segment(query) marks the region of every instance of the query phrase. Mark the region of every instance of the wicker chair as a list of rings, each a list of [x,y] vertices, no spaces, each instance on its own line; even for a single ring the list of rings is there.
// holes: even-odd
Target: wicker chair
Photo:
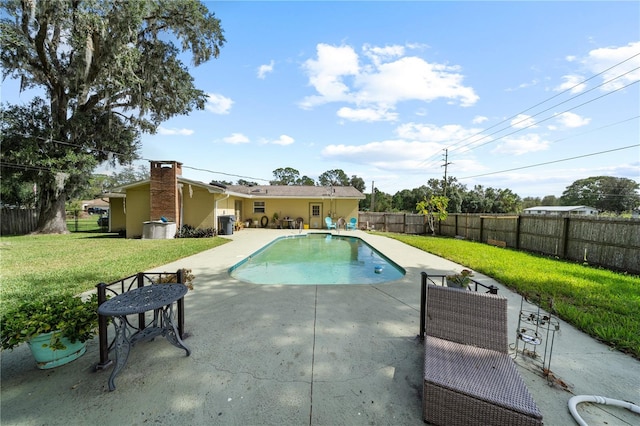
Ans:
[[[428,285],[427,290],[425,327],[426,325],[423,402],[423,417],[426,422],[438,425],[501,425],[542,425],[542,416],[508,353],[507,322],[507,298],[495,295]]]

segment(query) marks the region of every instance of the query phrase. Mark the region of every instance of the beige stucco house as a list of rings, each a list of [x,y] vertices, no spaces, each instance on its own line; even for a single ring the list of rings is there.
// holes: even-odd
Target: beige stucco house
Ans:
[[[360,200],[365,198],[361,192],[352,187],[288,186],[276,186],[272,185],[252,186],[210,184],[182,178],[182,164],[175,161],[152,161],[150,179],[116,188],[106,195],[110,205],[110,230],[114,232],[123,231],[128,239],[142,237],[149,222],[156,222],[162,219],[175,224],[178,230],[184,224],[199,228],[212,228],[219,230],[219,216],[234,216],[237,223],[245,227],[289,226],[301,217],[304,226],[312,229],[321,229],[325,227],[325,217],[330,217],[336,222],[340,217],[348,221],[352,217],[358,217],[358,205]],[[274,214],[278,216],[279,222],[273,222]]]

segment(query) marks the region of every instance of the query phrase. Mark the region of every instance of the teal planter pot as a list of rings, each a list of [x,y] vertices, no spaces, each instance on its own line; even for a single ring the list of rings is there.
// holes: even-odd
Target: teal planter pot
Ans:
[[[79,341],[72,343],[66,338],[62,337],[61,342],[67,348],[62,350],[53,350],[47,346],[51,340],[52,333],[46,333],[37,336],[31,339],[28,344],[35,359],[38,369],[48,369],[60,366],[68,363],[82,356],[86,351],[86,342]]]

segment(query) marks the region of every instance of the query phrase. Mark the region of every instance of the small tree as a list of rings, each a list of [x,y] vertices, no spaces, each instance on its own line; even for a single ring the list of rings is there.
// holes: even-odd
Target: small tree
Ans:
[[[432,234],[435,235],[435,220],[441,221],[446,220],[448,215],[447,210],[449,199],[443,196],[432,196],[428,200],[426,197],[421,201],[417,203],[416,208],[420,214],[424,214],[426,217],[428,227]]]

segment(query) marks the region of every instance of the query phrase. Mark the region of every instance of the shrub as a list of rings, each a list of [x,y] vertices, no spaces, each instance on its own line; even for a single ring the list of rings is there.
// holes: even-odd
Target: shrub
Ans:
[[[181,227],[179,232],[175,234],[175,238],[206,238],[215,236],[215,228],[196,228],[190,225],[185,224]]]

